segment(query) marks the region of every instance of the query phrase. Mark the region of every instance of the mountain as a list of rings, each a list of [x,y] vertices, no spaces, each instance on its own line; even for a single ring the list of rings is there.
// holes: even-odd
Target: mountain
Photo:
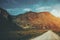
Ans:
[[[31,39],[32,40],[60,40],[60,38],[57,34],[50,30],[45,33],[41,35]]]
[[[5,30],[3,31],[7,30],[5,31],[10,30],[19,30],[18,24],[17,26],[14,22],[13,24],[12,17],[5,9],[1,8],[0,9],[0,29],[1,27],[2,31]]]
[[[15,19],[14,22],[15,20],[16,24],[24,29],[34,29],[43,30],[47,30],[60,31],[60,19],[54,16],[49,12],[37,12],[39,13],[35,12],[29,11],[31,12],[27,12],[23,14],[18,15]]]
[[[12,17],[5,9],[1,8],[0,9],[0,40],[16,40],[16,33],[14,33],[14,31],[17,32],[15,31],[22,30],[22,28],[21,28],[17,25],[15,25],[17,24],[12,21]],[[13,33],[12,34],[12,32],[13,32]],[[10,38],[10,36],[11,36],[11,37]]]

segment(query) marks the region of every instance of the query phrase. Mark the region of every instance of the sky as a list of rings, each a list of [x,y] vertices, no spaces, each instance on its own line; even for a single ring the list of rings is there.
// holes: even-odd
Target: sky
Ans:
[[[15,15],[22,14],[28,11],[38,12],[42,12],[47,11],[52,13],[50,14],[53,14],[55,16],[60,17],[60,0],[0,0],[0,7],[6,9],[11,15]]]

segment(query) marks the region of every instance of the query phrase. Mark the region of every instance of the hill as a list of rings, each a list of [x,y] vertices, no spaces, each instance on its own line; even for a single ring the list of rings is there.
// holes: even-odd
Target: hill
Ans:
[[[16,24],[24,29],[29,29],[27,28],[32,29],[45,30],[51,30],[56,31],[60,31],[60,22],[59,18],[58,18],[54,16],[49,12],[40,12],[38,13],[30,11],[31,12],[27,12],[23,14],[18,15],[15,19]]]

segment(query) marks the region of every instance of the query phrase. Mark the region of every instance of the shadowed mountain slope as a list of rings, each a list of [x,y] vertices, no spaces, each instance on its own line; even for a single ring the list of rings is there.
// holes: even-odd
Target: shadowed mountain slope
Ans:
[[[16,40],[16,33],[14,33],[14,31],[17,32],[15,31],[22,30],[22,28],[21,28],[17,25],[14,23],[13,23],[11,15],[9,15],[9,13],[5,10],[1,8],[0,9],[0,40]],[[13,32],[13,33],[12,34],[12,32]],[[15,35],[12,35],[13,34]],[[11,36],[13,37],[10,37]]]

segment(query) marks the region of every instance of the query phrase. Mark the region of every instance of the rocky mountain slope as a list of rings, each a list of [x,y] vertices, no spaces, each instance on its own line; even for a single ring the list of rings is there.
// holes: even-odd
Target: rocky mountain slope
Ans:
[[[19,28],[14,22],[13,24],[12,17],[6,10],[5,10],[1,8],[0,9],[0,28],[5,31],[6,29],[6,31],[9,30],[19,30]]]
[[[60,22],[59,18],[58,18],[54,16],[49,12],[40,12],[38,13],[30,11],[31,12],[27,12],[23,14],[18,15],[15,19],[14,21],[15,21],[17,25],[25,29],[29,28],[30,29],[34,29],[45,30],[49,30],[60,31]]]

